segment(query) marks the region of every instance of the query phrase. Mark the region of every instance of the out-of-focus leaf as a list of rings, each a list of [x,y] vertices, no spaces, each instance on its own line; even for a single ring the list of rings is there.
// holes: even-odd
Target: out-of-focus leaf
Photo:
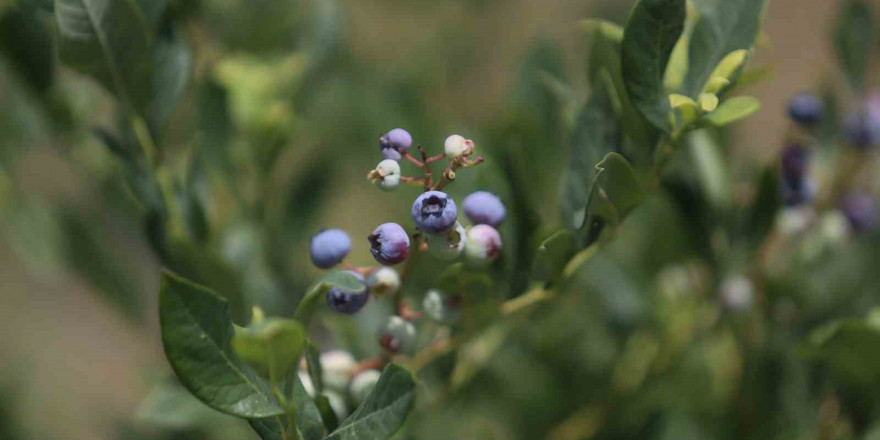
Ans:
[[[874,42],[873,37],[873,20],[872,9],[869,3],[863,0],[845,0],[842,4],[834,32],[834,45],[841,68],[850,85],[856,90],[863,90],[866,84],[866,79],[871,49]]]
[[[799,350],[802,355],[821,359],[828,363],[843,379],[858,384],[875,383],[880,380],[880,353],[877,349],[880,344],[880,329],[876,317],[880,313],[875,309],[873,313],[875,318],[870,317],[866,320],[839,320],[826,325],[814,331],[808,338],[799,345]]]
[[[368,395],[362,404],[353,414],[343,421],[339,428],[324,439],[328,440],[385,439],[391,437],[402,425],[413,404],[415,387],[415,382],[411,373],[405,369],[395,364],[388,364],[375,387]]]
[[[306,342],[305,358],[306,358],[308,374],[316,394],[322,393],[324,388],[323,379],[323,370],[320,361],[320,351],[317,345],[309,339]]]
[[[587,206],[585,220],[580,230],[580,238],[584,247],[588,246],[597,240],[602,232],[607,228],[616,229],[630,211],[640,204],[644,198],[644,192],[638,178],[627,160],[616,153],[609,153],[596,167],[598,171],[595,177],[591,190],[589,202]]]
[[[745,227],[745,234],[749,241],[756,247],[763,243],[766,237],[772,229],[776,219],[776,215],[782,205],[779,188],[779,182],[778,171],[775,166],[765,168],[760,175],[760,179],[757,186],[757,193],[755,201],[748,211]]]
[[[627,23],[622,44],[621,57],[622,76],[630,98],[641,114],[657,128],[667,132],[671,129],[668,117],[670,106],[664,87],[664,77],[672,51],[684,30],[686,11],[684,0],[640,0],[635,6]]]
[[[55,46],[52,35],[53,31],[51,16],[43,11],[34,10],[41,6],[35,4],[30,7],[12,8],[4,13],[0,10],[0,52],[8,57],[21,75],[22,79],[39,91],[45,91],[53,84],[55,69]],[[50,7],[52,1],[48,0]]]
[[[339,427],[339,420],[336,413],[333,408],[328,397],[324,394],[316,393],[314,400],[323,421],[324,425],[329,433],[335,430]]]
[[[172,114],[190,79],[193,64],[192,55],[186,41],[183,37],[184,33],[168,20],[153,41],[152,48],[153,72],[151,78],[151,94],[145,116],[149,123],[154,135],[161,133]]]
[[[233,334],[227,301],[209,290],[165,271],[162,277],[159,304],[162,339],[167,359],[184,386],[204,403],[219,411],[245,418],[261,418],[279,415],[284,412],[275,399],[267,383],[237,358],[230,344]]]
[[[297,322],[291,319],[275,318],[265,318],[252,323],[247,327],[235,327],[234,335],[232,341],[232,347],[240,359],[258,368],[262,371],[282,376],[295,367],[299,361],[305,344],[305,329]]]
[[[731,195],[731,182],[721,145],[708,133],[703,130],[692,132],[688,138],[689,151],[693,160],[696,172],[702,183],[703,191],[716,209],[724,209],[729,206]]]
[[[700,18],[693,31],[689,56],[689,69],[683,87],[683,93],[694,98],[700,93],[719,63],[729,54],[740,49],[751,50],[759,32],[767,0],[743,0],[739,1],[719,0],[695,0],[694,3],[699,13]],[[733,84],[733,78],[729,78]]]
[[[66,0],[57,0],[55,6],[55,17],[57,22],[59,53],[62,61],[83,73],[93,76],[132,110],[144,115],[151,99],[151,87],[144,86],[152,82],[153,64],[151,58],[144,55],[152,53],[151,41],[155,31],[144,18],[159,15],[166,5],[166,1]]]
[[[537,277],[546,281],[551,281],[557,278],[562,272],[574,252],[574,236],[569,230],[559,230],[541,243],[537,250],[534,271]]]
[[[590,98],[581,111],[572,138],[572,157],[563,176],[560,197],[560,204],[565,225],[572,230],[578,229],[583,223],[590,192],[590,187],[596,175],[596,164],[608,153],[617,150],[620,136],[615,115],[611,106],[608,89],[599,86],[593,92]]]
[[[321,440],[326,432],[323,424],[320,413],[312,398],[305,390],[298,376],[294,374],[291,379],[293,390],[293,401],[296,408],[296,425],[304,440]],[[288,423],[286,416],[258,419],[250,419],[249,424],[260,436],[264,440],[283,440],[283,432],[287,429]]]
[[[713,111],[705,116],[704,120],[710,124],[717,127],[723,127],[729,125],[752,115],[760,110],[761,105],[758,99],[744,96],[731,98],[725,101]]]

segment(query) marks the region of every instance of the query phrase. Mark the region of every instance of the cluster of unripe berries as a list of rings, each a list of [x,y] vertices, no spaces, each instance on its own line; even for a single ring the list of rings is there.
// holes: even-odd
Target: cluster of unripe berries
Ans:
[[[396,293],[401,288],[401,275],[391,267],[407,260],[411,253],[425,250],[443,261],[451,261],[463,255],[469,264],[478,267],[486,265],[500,256],[502,246],[501,237],[496,228],[506,217],[505,206],[496,195],[483,191],[473,192],[462,201],[463,211],[473,225],[466,229],[459,220],[458,205],[442,188],[454,180],[457,169],[474,166],[482,162],[482,158],[470,159],[474,152],[474,142],[458,135],[449,136],[445,142],[443,155],[429,157],[420,146],[421,161],[408,154],[412,146],[412,136],[405,130],[397,128],[380,137],[380,147],[384,159],[366,177],[385,191],[395,190],[403,181],[424,187],[424,191],[413,202],[410,213],[418,231],[410,236],[401,224],[390,222],[379,225],[367,238],[372,256],[383,267],[371,268],[350,268],[349,272],[361,282],[361,289],[353,291],[333,287],[327,294],[327,304],[334,311],[351,315],[362,309],[371,295],[380,297]],[[326,229],[313,236],[310,245],[310,253],[313,264],[321,269],[329,269],[343,263],[351,249],[351,240],[347,232],[337,229]],[[408,342],[407,334],[412,324],[395,316],[388,324],[394,337],[381,343],[390,350],[398,353]],[[405,158],[424,172],[425,176],[420,178],[402,176],[399,161]],[[429,164],[444,159],[448,159],[448,166],[435,181]],[[426,300],[437,301],[435,294],[426,296]]]
[[[807,136],[791,142],[783,149],[780,162],[781,196],[787,206],[794,207],[807,205],[814,200],[817,194],[817,184],[810,172],[811,155],[807,145],[811,137]],[[880,144],[880,96],[873,96],[864,104],[862,109],[849,115],[844,121],[843,128],[850,146],[859,151],[865,151]],[[866,189],[854,189],[843,197],[839,207],[848,220],[853,231],[859,232],[873,228],[878,223],[878,211],[874,195]],[[825,118],[825,103],[820,97],[806,92],[791,97],[788,106],[788,115],[801,131],[809,133],[821,124]]]

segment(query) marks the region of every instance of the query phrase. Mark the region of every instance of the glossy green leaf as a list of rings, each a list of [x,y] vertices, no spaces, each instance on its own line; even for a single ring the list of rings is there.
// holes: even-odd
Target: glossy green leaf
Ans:
[[[760,101],[752,97],[735,97],[725,101],[716,109],[704,117],[705,121],[717,127],[722,127],[726,126],[750,116],[760,110]]]
[[[555,233],[542,242],[538,248],[535,258],[535,263],[534,272],[537,277],[544,280],[549,281],[556,279],[562,272],[575,251],[573,234],[567,230],[560,230]]]
[[[648,121],[661,130],[669,132],[671,128],[668,117],[670,106],[664,87],[664,77],[671,54],[684,29],[686,14],[685,0],[640,0],[635,6],[627,23],[622,44],[621,59],[622,77],[630,98],[635,106]]]
[[[211,291],[168,272],[163,272],[159,303],[162,339],[167,359],[183,385],[200,400],[215,409],[236,416],[248,418],[260,418],[282,414],[283,410],[276,401],[266,382],[239,360],[233,351],[230,342],[233,336],[233,327],[229,317],[228,302]]]
[[[336,271],[325,276],[313,284],[307,291],[295,312],[295,319],[300,322],[303,326],[307,326],[316,308],[324,299],[324,295],[331,289],[335,287],[348,291],[357,291],[361,290],[363,286],[363,282],[347,271]]]
[[[595,165],[608,153],[616,150],[620,137],[617,121],[610,101],[609,92],[605,87],[596,88],[579,114],[572,138],[572,155],[562,179],[560,199],[560,203],[565,226],[572,230],[578,229],[583,223],[586,206],[589,200],[589,191],[596,173]]]
[[[834,45],[841,68],[850,85],[857,90],[863,90],[865,86],[871,49],[873,44],[873,30],[872,9],[869,3],[863,0],[848,0],[843,2],[834,33]]]
[[[311,396],[306,392],[298,376],[294,374],[291,379],[293,387],[293,401],[296,407],[296,425],[301,435],[304,440],[319,440],[323,438],[326,431],[319,411]],[[264,440],[283,440],[283,432],[287,429],[288,423],[286,416],[265,418],[249,420],[250,425],[260,436]]]
[[[640,182],[629,162],[623,157],[616,153],[609,153],[596,167],[598,171],[592,185],[589,202],[587,206],[585,220],[580,230],[581,245],[585,247],[595,242],[606,228],[615,229],[631,211],[641,203],[644,198],[644,191]]]
[[[267,374],[277,374],[282,377],[295,368],[298,363],[305,345],[305,329],[297,322],[291,319],[273,318],[266,318],[259,321],[254,322],[248,327],[235,327],[232,342],[233,348],[239,358]]]
[[[415,382],[413,375],[405,369],[395,364],[388,364],[375,387],[356,411],[343,421],[339,428],[329,435],[325,440],[342,440],[385,439],[390,438],[403,424],[414,402]]]
[[[700,18],[691,36],[691,44],[689,54],[689,70],[683,86],[683,93],[694,98],[701,92],[719,63],[729,54],[740,49],[752,50],[759,32],[767,0],[695,0],[694,3],[699,13]]]

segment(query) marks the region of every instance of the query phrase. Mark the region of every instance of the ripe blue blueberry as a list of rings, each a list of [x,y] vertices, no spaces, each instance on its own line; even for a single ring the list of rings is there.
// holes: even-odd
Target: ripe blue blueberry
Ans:
[[[410,322],[398,316],[391,316],[380,336],[379,341],[381,346],[390,352],[395,354],[400,353],[409,353],[413,351],[416,345],[417,339],[415,326]]]
[[[318,267],[324,269],[330,268],[342,262],[351,250],[351,242],[347,233],[339,229],[328,229],[320,232],[312,237],[310,244],[310,254],[313,264]]]
[[[494,194],[484,191],[477,191],[467,196],[463,202],[463,209],[468,218],[476,224],[487,224],[491,226],[496,227],[503,221],[506,215],[505,207],[501,200]]]
[[[401,128],[396,128],[381,136],[379,140],[382,153],[385,159],[400,160],[403,154],[409,150],[412,144],[412,137],[407,131]]]
[[[793,96],[788,103],[788,113],[790,118],[795,122],[806,125],[812,125],[820,122],[824,114],[824,103],[820,97],[809,93],[801,93]]]
[[[467,234],[467,242],[465,248],[465,253],[471,263],[486,264],[496,259],[501,254],[502,244],[500,235],[496,229],[488,225],[482,224],[471,227]]]
[[[362,309],[367,302],[369,296],[367,291],[367,287],[362,276],[356,272],[352,271],[348,271],[361,281],[361,288],[356,291],[350,291],[337,287],[332,288],[327,294],[327,302],[329,307],[334,311],[345,314],[353,314]]]
[[[783,179],[788,183],[794,185],[802,182],[805,176],[809,163],[809,152],[804,148],[797,144],[793,144],[786,147],[783,151],[781,157],[781,170]]]
[[[842,211],[848,220],[854,232],[861,232],[868,231],[876,226],[878,222],[878,211],[875,198],[870,192],[864,191],[855,191],[846,196],[843,200],[842,205]]]
[[[450,261],[458,257],[464,249],[466,244],[466,232],[463,226],[458,221],[450,231],[442,234],[431,234],[427,235],[427,243],[429,252],[439,259],[443,260]]]
[[[392,265],[397,264],[403,261],[407,258],[410,242],[408,234],[399,224],[393,223],[384,223],[377,227],[368,237],[371,247],[371,252],[376,261],[384,265]]]
[[[458,214],[457,207],[453,199],[445,193],[438,191],[429,191],[420,195],[412,205],[411,214],[418,228],[430,234],[438,234],[446,232],[453,228],[457,220]]]
[[[868,110],[853,114],[847,117],[844,123],[844,127],[850,142],[854,147],[862,149],[871,147],[880,143],[880,113]]]

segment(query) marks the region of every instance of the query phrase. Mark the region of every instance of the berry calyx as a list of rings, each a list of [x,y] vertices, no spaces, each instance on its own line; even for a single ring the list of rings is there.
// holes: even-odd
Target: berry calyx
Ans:
[[[457,207],[453,199],[443,192],[437,191],[429,191],[420,195],[412,205],[411,214],[418,228],[430,234],[437,234],[444,233],[453,228],[457,220],[458,214]]]

